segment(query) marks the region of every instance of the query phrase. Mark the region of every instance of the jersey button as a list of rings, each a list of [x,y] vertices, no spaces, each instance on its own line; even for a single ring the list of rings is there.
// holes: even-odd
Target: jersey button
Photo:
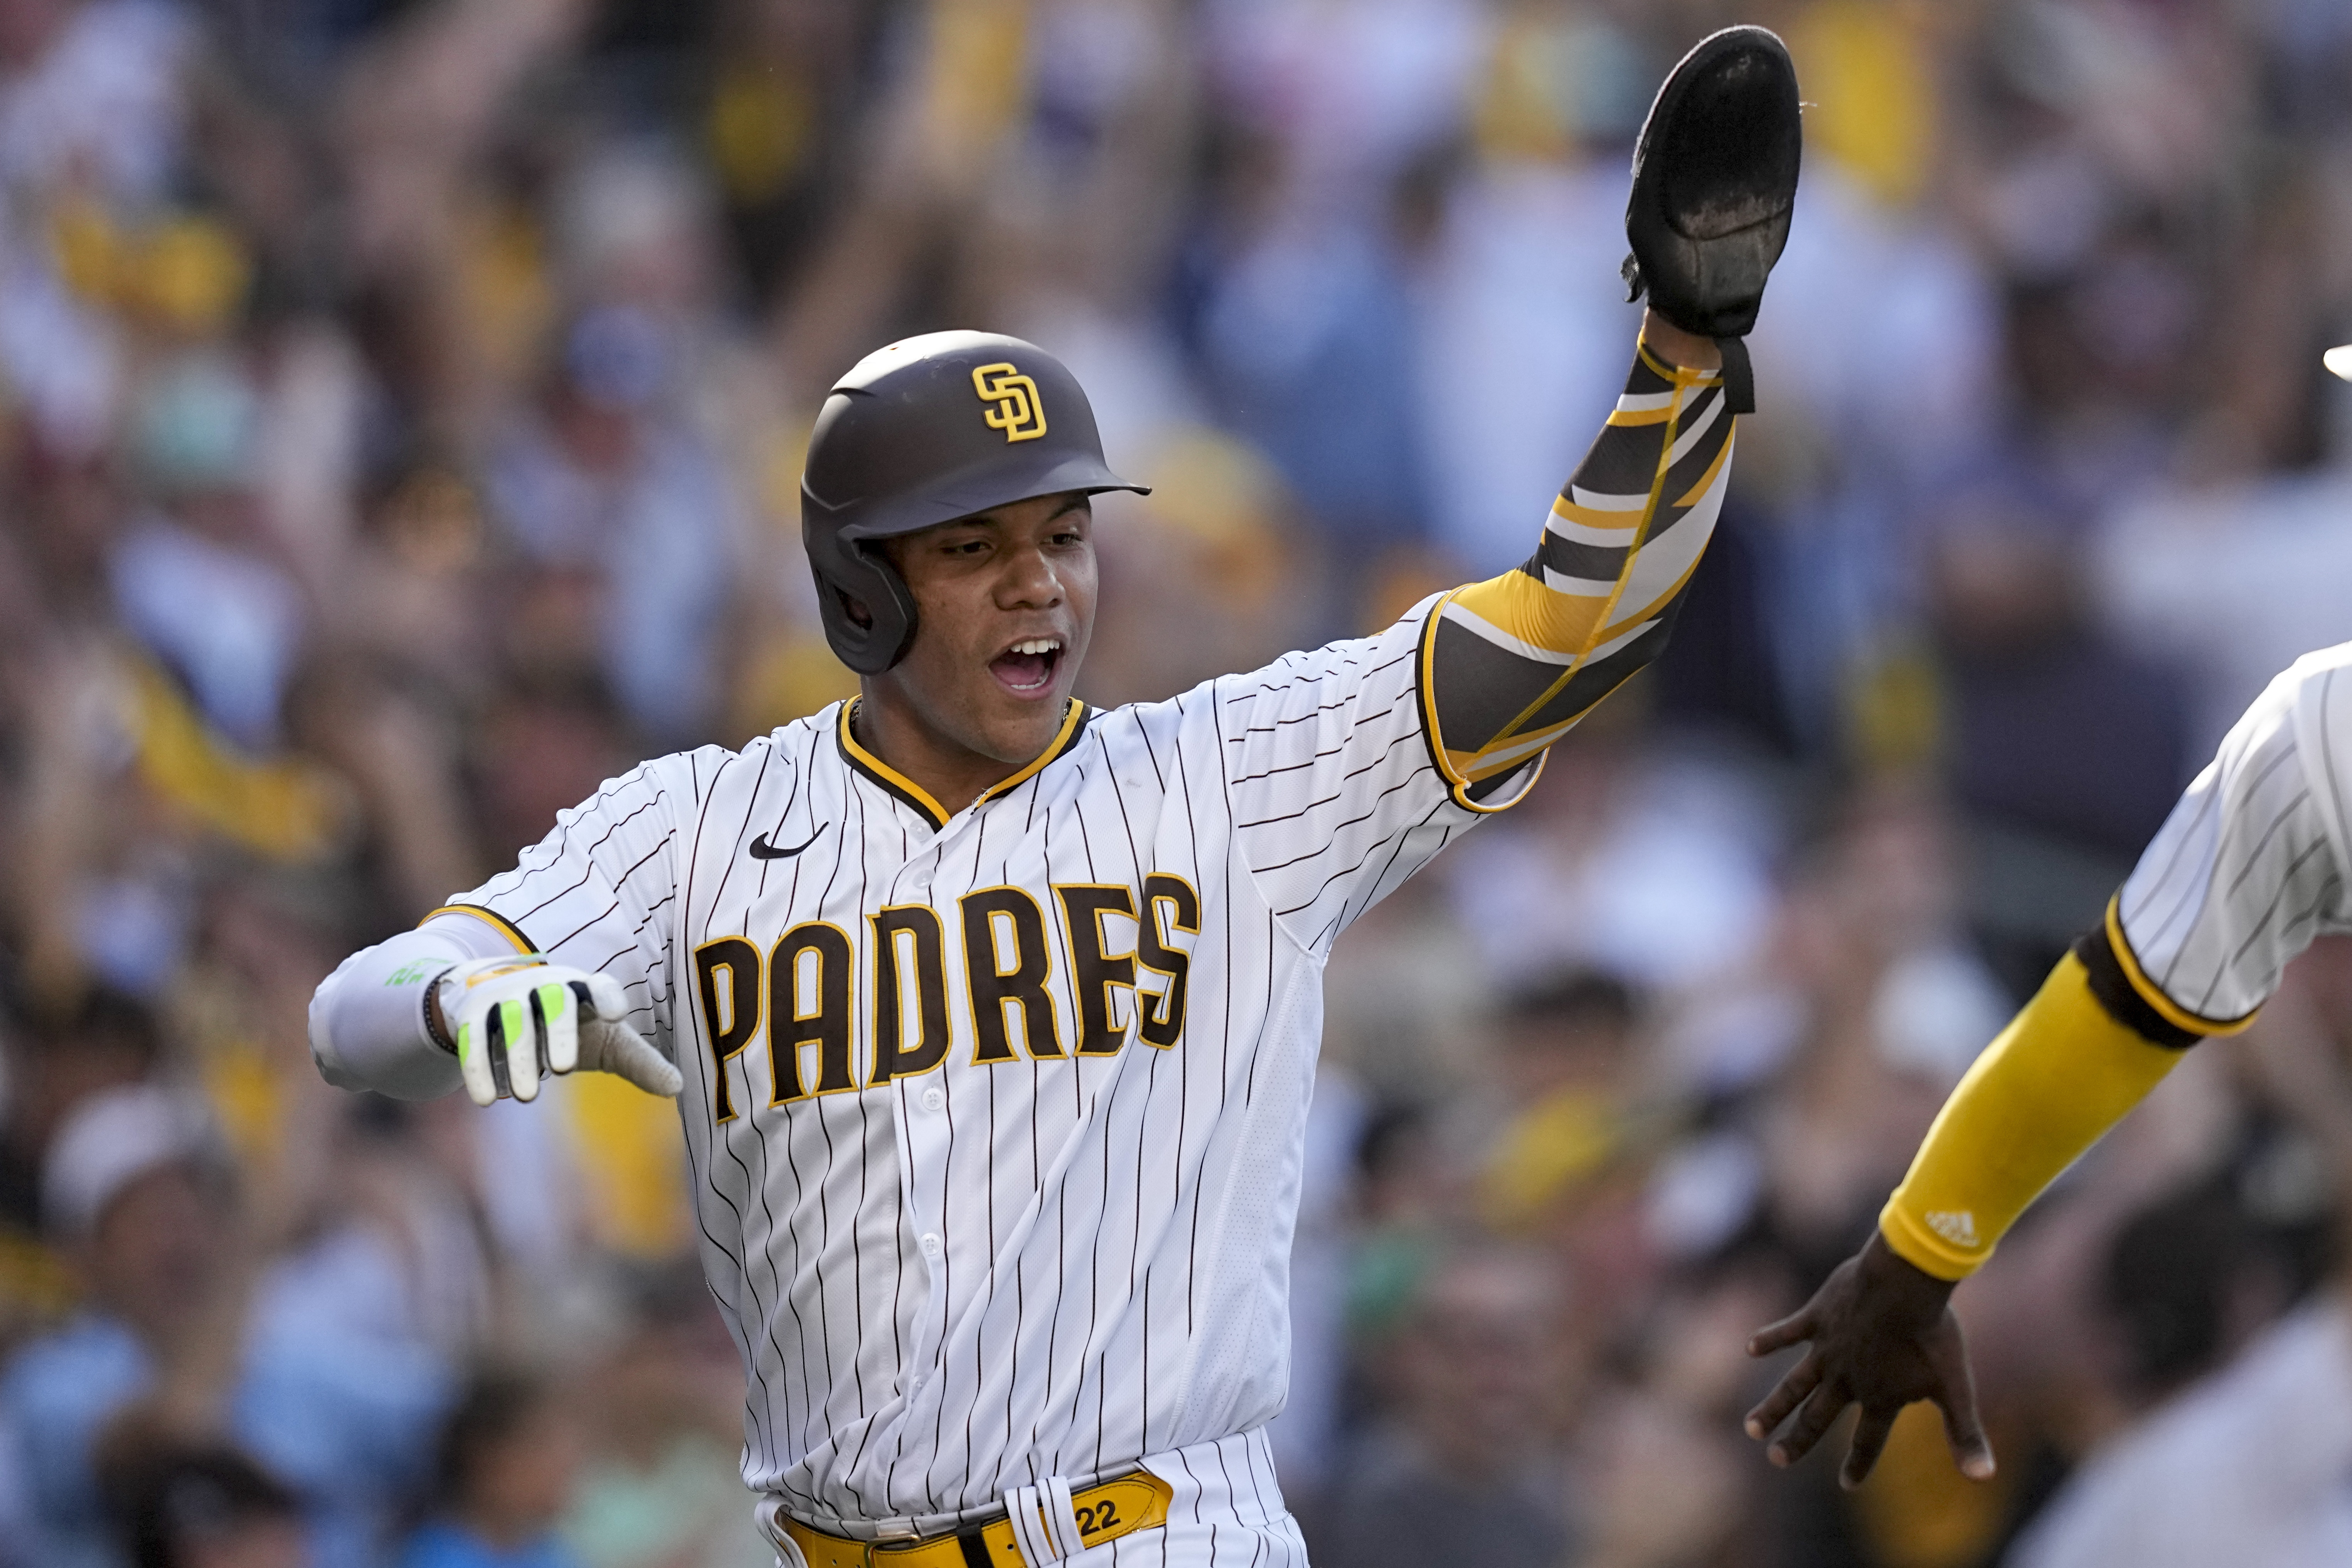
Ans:
[[[936,1113],[943,1109],[946,1098],[943,1092],[936,1086],[926,1088],[921,1096],[921,1104],[925,1110]]]
[[[932,1260],[940,1259],[943,1251],[943,1243],[941,1239],[937,1233],[926,1232],[919,1237],[920,1249],[926,1257]]]

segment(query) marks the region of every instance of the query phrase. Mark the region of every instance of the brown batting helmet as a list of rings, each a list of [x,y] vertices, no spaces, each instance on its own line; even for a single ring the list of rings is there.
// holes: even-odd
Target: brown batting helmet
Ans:
[[[878,674],[903,658],[916,633],[916,607],[905,582],[874,543],[1021,500],[1071,491],[1148,490],[1108,469],[1090,403],[1074,376],[1053,356],[1026,340],[961,329],[908,338],[868,354],[832,388],[813,431],[802,486],[803,529],[828,642],[845,664],[860,674]],[[854,600],[871,620],[864,624],[850,612]]]

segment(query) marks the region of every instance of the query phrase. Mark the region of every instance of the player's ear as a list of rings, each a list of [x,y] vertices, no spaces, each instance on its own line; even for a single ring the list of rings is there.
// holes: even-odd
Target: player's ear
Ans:
[[[863,629],[871,629],[874,623],[872,612],[863,601],[850,594],[835,590],[844,612],[854,623]]]

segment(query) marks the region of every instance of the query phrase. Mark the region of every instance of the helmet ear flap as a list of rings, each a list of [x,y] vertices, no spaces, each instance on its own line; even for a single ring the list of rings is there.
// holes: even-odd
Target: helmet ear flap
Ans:
[[[821,619],[831,648],[845,665],[859,674],[878,674],[895,665],[911,646],[917,629],[917,611],[911,593],[896,570],[880,555],[866,551],[857,541],[820,538],[815,529],[803,529],[817,590]],[[849,601],[855,600],[869,619],[863,624],[852,614]]]

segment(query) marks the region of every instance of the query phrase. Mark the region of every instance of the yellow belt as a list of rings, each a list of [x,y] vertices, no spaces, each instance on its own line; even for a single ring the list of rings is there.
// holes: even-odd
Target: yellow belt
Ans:
[[[866,1542],[818,1531],[788,1515],[781,1516],[783,1528],[813,1568],[1027,1568],[1008,1518],[925,1541]],[[1083,1545],[1089,1548],[1164,1522],[1172,1490],[1167,1482],[1145,1471],[1139,1470],[1074,1493],[1072,1502]]]

